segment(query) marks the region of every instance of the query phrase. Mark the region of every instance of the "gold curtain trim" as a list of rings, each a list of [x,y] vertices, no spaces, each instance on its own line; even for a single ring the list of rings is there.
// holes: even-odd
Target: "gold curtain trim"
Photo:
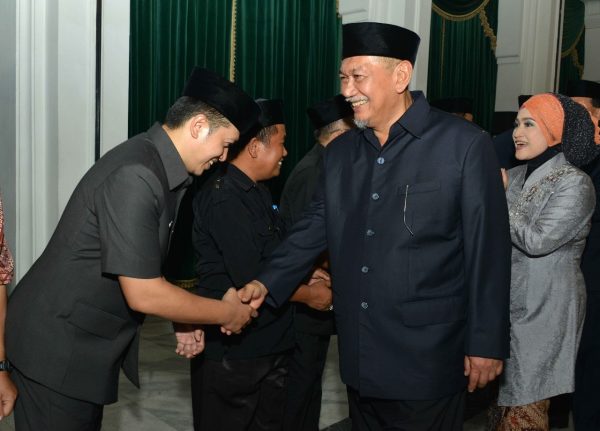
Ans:
[[[236,43],[237,7],[237,0],[232,0],[232,15],[231,20],[230,43],[230,56],[229,79],[231,82],[235,82],[235,73],[236,51]]]
[[[564,58],[570,55],[574,51],[576,51],[576,47],[580,41],[580,40],[583,35],[585,28],[583,25],[577,37],[572,45],[566,50],[561,52],[561,58]]]
[[[467,14],[461,15],[456,15],[448,13],[443,10],[439,7],[432,3],[432,9],[435,13],[439,15],[445,19],[453,21],[465,21],[470,19],[476,16],[482,10],[486,7],[490,0],[484,0],[481,5],[471,12]]]
[[[186,289],[190,289],[194,287],[195,286],[198,279],[196,278],[192,278],[194,279],[173,280],[171,280],[172,283],[181,288]]]
[[[583,76],[584,70],[584,65],[583,65],[579,62],[578,53],[577,49],[573,49],[572,53],[571,54],[571,59],[573,63],[573,64],[578,70],[580,80]]]
[[[484,9],[481,9],[479,15],[480,20],[484,31],[485,36],[489,38],[492,51],[495,53],[497,43],[497,39],[495,34],[489,23],[487,16]]]
[[[440,82],[443,82],[444,60],[444,55],[445,37],[445,33],[446,19],[442,18],[442,32],[441,49],[440,70]]]

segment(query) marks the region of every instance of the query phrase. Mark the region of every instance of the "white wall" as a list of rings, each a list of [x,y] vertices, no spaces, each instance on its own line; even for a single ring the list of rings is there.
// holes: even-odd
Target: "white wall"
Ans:
[[[557,0],[501,0],[499,4],[498,30],[496,54],[498,62],[498,71],[496,101],[496,111],[515,111],[518,107],[517,97],[521,94],[533,94],[546,91],[553,91],[555,87],[557,63],[559,59],[557,51],[560,36],[559,23],[561,2]]]
[[[343,23],[370,21],[380,22],[398,25],[414,31],[421,37],[421,41],[412,81],[411,88],[426,91],[427,83],[430,26],[431,16],[431,0],[339,0],[339,12],[342,16]]]
[[[586,31],[585,50],[585,65],[583,79],[600,82],[600,0],[585,0],[585,7],[586,11],[585,20]]]

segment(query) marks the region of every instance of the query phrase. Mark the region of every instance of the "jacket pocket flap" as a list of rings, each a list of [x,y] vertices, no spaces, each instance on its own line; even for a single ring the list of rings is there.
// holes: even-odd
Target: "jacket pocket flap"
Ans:
[[[439,190],[441,186],[439,181],[435,180],[434,181],[430,181],[418,183],[406,184],[401,185],[398,190],[401,195],[407,194],[422,193],[429,192]]]
[[[109,339],[116,338],[121,329],[125,325],[126,320],[105,311],[84,303],[77,302],[68,320],[73,325],[85,331],[98,336]]]
[[[400,305],[402,320],[405,326],[413,327],[453,322],[466,319],[466,301],[460,296],[447,297],[407,302]]]

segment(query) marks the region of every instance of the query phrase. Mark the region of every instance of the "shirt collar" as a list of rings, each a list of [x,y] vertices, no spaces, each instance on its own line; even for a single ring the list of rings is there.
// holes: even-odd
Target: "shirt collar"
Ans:
[[[413,102],[404,113],[392,127],[390,131],[390,137],[394,135],[398,134],[400,128],[405,130],[416,138],[420,138],[423,134],[423,130],[427,123],[428,122],[423,120],[429,115],[430,107],[422,91],[412,91],[411,94]]]
[[[409,93],[411,94],[413,101],[405,112],[391,127],[389,133],[388,140],[396,138],[407,132],[417,138],[420,138],[427,123],[424,119],[428,116],[430,110],[430,106],[424,96],[422,91],[414,91]],[[377,149],[381,148],[380,144],[372,128],[367,128],[362,132],[367,140]]]
[[[224,167],[225,175],[230,178],[234,181],[246,192],[255,187],[256,187],[256,183],[242,171],[234,165],[228,162]]]
[[[186,168],[181,157],[170,138],[159,123],[155,123],[147,132],[151,140],[155,146],[158,152],[165,170],[169,186],[169,190],[173,191],[181,186],[186,187],[192,182],[192,178]]]

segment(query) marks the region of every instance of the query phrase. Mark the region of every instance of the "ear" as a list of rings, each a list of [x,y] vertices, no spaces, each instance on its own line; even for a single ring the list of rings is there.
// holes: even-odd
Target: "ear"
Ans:
[[[412,78],[413,68],[412,64],[408,60],[403,60],[398,63],[394,69],[395,78],[396,78],[395,88],[398,93],[403,93],[407,89],[411,79]]]
[[[258,157],[259,151],[259,147],[262,143],[255,137],[253,137],[246,146],[245,150],[247,151],[250,156],[250,157],[254,159]]]
[[[201,113],[191,118],[188,125],[189,131],[191,136],[196,139],[202,134],[207,132],[209,128],[209,123],[207,118],[205,114]]]

